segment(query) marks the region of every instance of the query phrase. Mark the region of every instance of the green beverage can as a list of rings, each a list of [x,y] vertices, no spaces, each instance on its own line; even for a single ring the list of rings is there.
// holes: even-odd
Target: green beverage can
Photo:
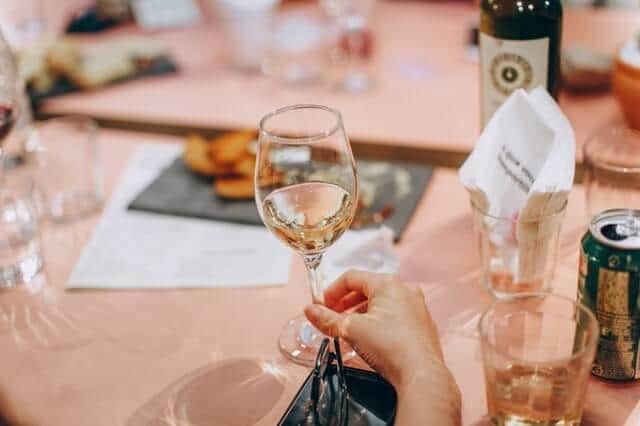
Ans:
[[[589,229],[581,240],[581,246],[579,266],[578,300],[592,310],[597,318],[600,326],[600,338],[596,355],[592,368],[592,374],[608,380],[619,381],[628,381],[640,378],[640,361],[639,357],[640,325],[640,210],[615,209],[602,212],[592,219]]]

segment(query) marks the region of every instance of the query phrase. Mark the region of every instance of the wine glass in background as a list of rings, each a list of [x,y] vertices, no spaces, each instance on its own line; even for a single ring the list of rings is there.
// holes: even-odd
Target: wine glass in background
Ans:
[[[282,108],[268,114],[261,120],[255,178],[256,200],[262,220],[272,233],[302,256],[308,273],[314,303],[323,303],[323,288],[318,278],[317,269],[321,262],[323,254],[349,227],[354,217],[358,196],[358,185],[355,163],[340,113],[330,108],[317,105],[295,105]],[[323,336],[305,319],[303,314],[288,322],[280,336],[279,345],[282,352],[293,361],[301,364],[312,365]]]
[[[376,0],[320,0],[320,5],[328,16],[336,22],[337,32],[333,60],[339,65],[344,65],[344,68],[339,71],[337,79],[337,87],[350,93],[368,90],[372,83],[367,64],[372,51],[373,39],[369,24],[369,16]]]

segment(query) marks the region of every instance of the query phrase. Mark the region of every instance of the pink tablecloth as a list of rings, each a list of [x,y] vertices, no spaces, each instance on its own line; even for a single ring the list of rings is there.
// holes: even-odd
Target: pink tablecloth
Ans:
[[[273,425],[283,412],[309,370],[286,361],[279,353],[275,342],[282,325],[301,310],[310,299],[301,264],[292,265],[290,281],[283,288],[135,291],[64,291],[63,284],[98,218],[93,217],[67,228],[46,229],[47,281],[42,292],[30,296],[19,290],[0,295],[0,412],[18,419],[19,424],[48,425],[146,425],[169,424],[177,418],[190,419],[193,424],[238,425]],[[462,390],[464,399],[464,425],[474,424],[486,414],[482,372],[474,326],[478,314],[490,299],[480,286],[467,197],[454,172],[438,170],[397,250],[401,260],[401,278],[422,284],[428,304],[439,327],[448,363]],[[640,398],[640,383],[610,386],[593,378],[589,388],[585,424],[614,426],[623,424]],[[583,221],[582,193],[579,187],[571,197],[563,233],[558,266],[557,290],[570,295],[575,293],[577,244]],[[137,143],[177,139],[104,130],[102,138],[109,194]]]

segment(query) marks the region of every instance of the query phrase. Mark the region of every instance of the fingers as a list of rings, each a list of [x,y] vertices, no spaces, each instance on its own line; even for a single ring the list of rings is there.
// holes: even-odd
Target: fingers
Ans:
[[[321,305],[314,304],[306,307],[304,311],[306,317],[316,328],[324,334],[333,337],[338,336],[343,337],[340,332],[341,330],[340,323],[341,319],[341,314],[335,312]]]
[[[344,274],[333,283],[325,292],[325,302],[326,306],[333,309],[337,305],[339,301],[352,292],[361,293],[367,300],[374,293],[376,289],[389,280],[390,275],[351,270]]]
[[[372,331],[367,326],[365,318],[361,313],[366,312],[367,306],[367,302],[365,301],[355,307],[355,311],[351,313],[338,313],[321,305],[316,304],[307,306],[304,312],[307,318],[318,330],[327,335],[333,337],[338,336],[350,341],[358,340],[368,334]]]
[[[368,311],[368,301],[365,301],[355,306],[352,310],[352,312],[357,313],[367,313]]]
[[[335,312],[341,313],[362,303],[368,300],[365,295],[361,293],[352,291],[346,295],[335,304],[332,308]]]

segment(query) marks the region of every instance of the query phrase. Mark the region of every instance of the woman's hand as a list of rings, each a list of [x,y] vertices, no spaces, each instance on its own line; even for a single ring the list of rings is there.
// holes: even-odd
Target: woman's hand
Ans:
[[[420,289],[407,286],[390,275],[377,274],[357,271],[350,271],[338,279],[325,293],[326,307],[319,305],[308,306],[305,310],[306,317],[324,334],[342,337],[351,344],[364,361],[390,381],[395,387],[400,387],[412,373],[412,369],[426,357],[434,357],[442,363],[443,357],[436,329],[427,309]]]
[[[454,381],[445,365],[436,327],[426,307],[422,291],[398,281],[394,276],[357,271],[350,271],[342,276],[325,291],[325,306],[311,305],[304,310],[307,317],[323,334],[344,338],[368,364],[391,382],[398,392],[399,402],[397,424],[425,424],[454,425],[460,422],[460,396]]]

